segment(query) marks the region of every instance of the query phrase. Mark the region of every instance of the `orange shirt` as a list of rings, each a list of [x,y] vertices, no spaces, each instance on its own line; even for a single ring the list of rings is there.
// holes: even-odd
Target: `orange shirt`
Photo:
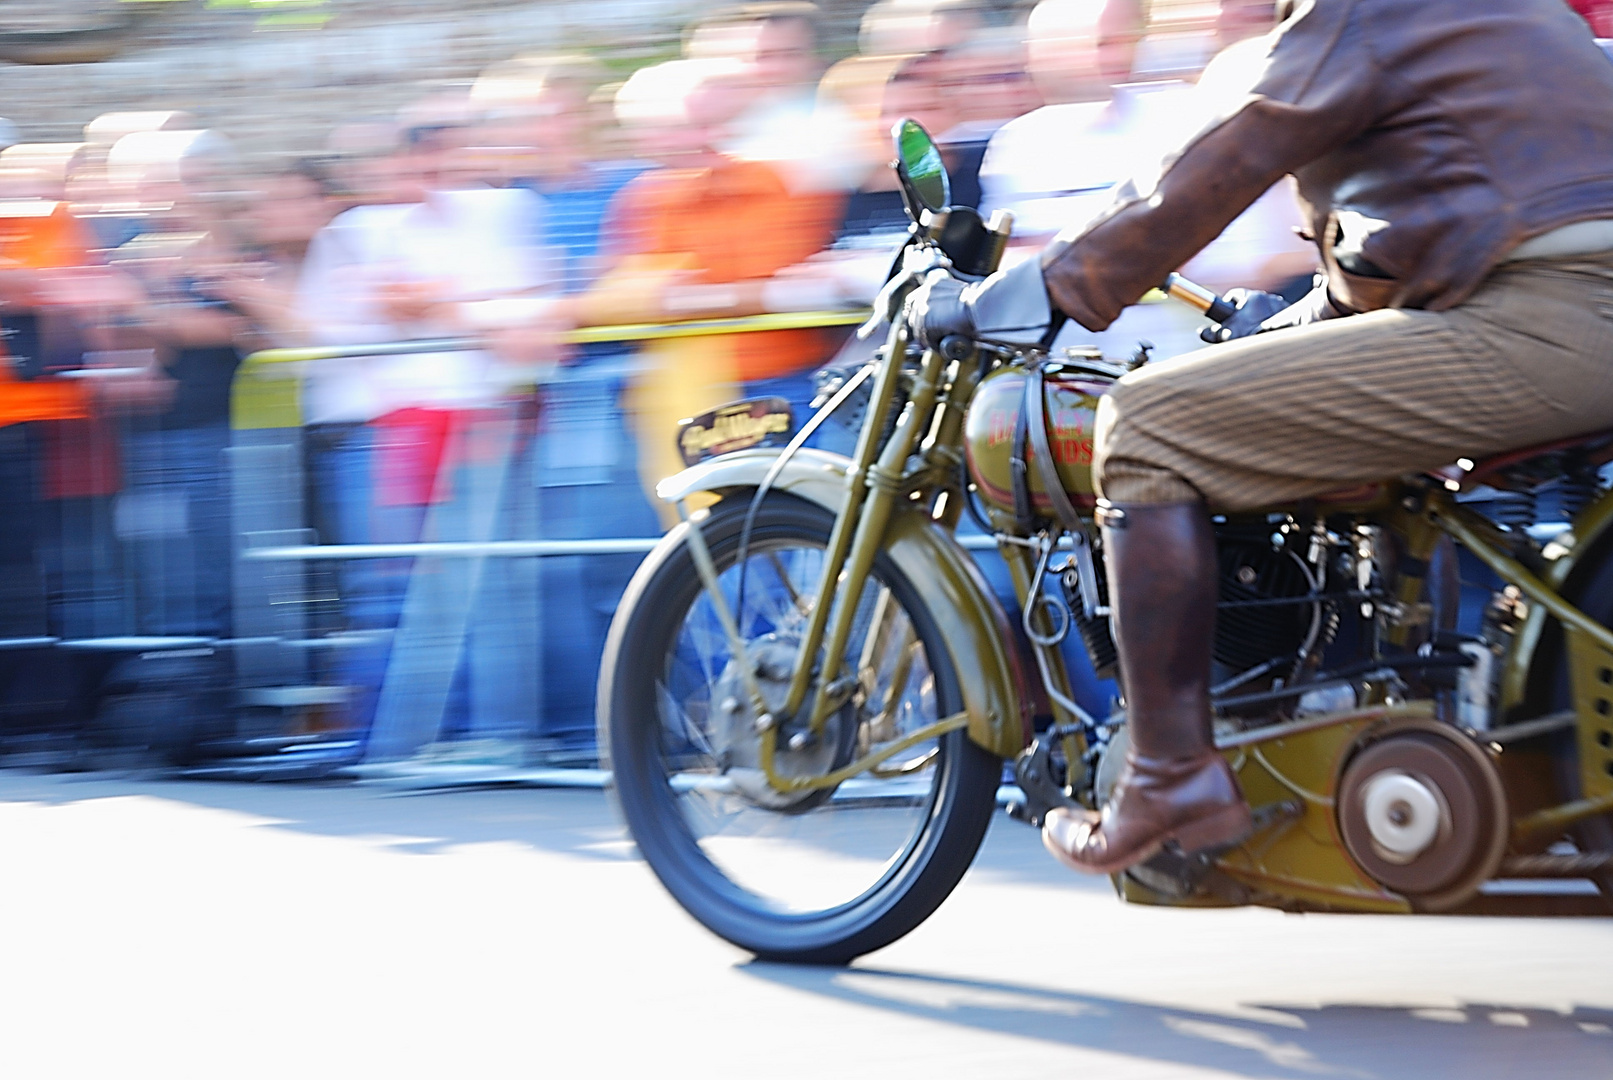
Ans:
[[[70,215],[67,203],[42,200],[0,200],[0,266],[9,263],[33,269],[57,268],[88,265],[89,257],[83,227]],[[90,415],[83,386],[73,382],[50,380],[23,382],[14,378],[8,356],[0,346],[0,426],[36,420],[77,419]]]
[[[89,260],[85,230],[70,212],[68,203],[46,200],[0,200],[0,258],[33,269],[56,268],[87,265]]]
[[[85,418],[89,413],[83,387],[76,383],[56,380],[18,381],[12,376],[9,358],[0,355],[0,426],[36,420],[71,419]]]
[[[765,279],[825,248],[832,240],[843,206],[841,195],[804,195],[790,192],[776,171],[766,163],[727,160],[712,168],[652,170],[631,181],[618,195],[611,213],[629,254],[670,257],[703,284],[723,284]],[[822,330],[798,330],[725,335],[733,351],[739,377],[747,381],[791,373],[826,360],[830,341]]]

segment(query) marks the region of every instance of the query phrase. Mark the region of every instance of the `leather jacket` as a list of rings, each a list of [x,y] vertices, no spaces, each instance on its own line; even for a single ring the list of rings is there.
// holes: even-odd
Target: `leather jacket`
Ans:
[[[1580,19],[1562,0],[1284,0],[1263,61],[1250,72],[1249,92],[1168,158],[1152,190],[1124,186],[1105,212],[1056,239],[1041,256],[1048,291],[1058,308],[1090,330],[1103,330],[1127,306],[1194,255],[1276,181],[1292,173],[1337,306],[1350,312],[1392,307],[1446,309],[1462,303],[1505,255],[1522,242],[1574,222],[1613,218],[1613,68]]]

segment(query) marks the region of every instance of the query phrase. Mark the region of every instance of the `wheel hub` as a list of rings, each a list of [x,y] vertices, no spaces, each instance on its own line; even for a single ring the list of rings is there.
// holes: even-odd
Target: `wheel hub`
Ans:
[[[832,791],[822,788],[780,793],[769,782],[761,766],[761,733],[758,717],[737,660],[731,659],[713,688],[712,705],[714,714],[711,726],[715,750],[737,792],[756,805],[780,811],[799,811],[820,804]],[[777,736],[773,764],[776,775],[788,778],[803,778],[823,775],[849,760],[849,749],[854,743],[855,723],[848,708],[830,715],[820,738],[789,738],[781,731]],[[798,649],[796,640],[771,633],[747,645],[754,676],[770,714],[778,715],[786,700]]]

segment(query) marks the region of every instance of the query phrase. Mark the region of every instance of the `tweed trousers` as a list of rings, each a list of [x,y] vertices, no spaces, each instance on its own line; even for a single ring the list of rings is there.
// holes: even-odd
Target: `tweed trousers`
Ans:
[[[1466,302],[1447,311],[1385,310],[1245,338],[1145,367],[1120,379],[1100,403],[1096,420],[1094,470],[1099,492],[1113,502],[1159,503],[1204,500],[1215,510],[1240,511],[1289,503],[1324,493],[1613,426],[1613,253],[1502,263]]]

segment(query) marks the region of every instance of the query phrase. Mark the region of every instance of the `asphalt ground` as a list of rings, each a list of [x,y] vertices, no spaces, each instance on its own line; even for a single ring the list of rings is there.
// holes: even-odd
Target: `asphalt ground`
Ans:
[[[912,1077],[1613,1078],[1613,919],[1296,916],[1258,910],[1176,911],[1122,906],[1105,881],[1077,878],[1050,861],[1032,831],[1000,815],[970,876],[934,918],[907,938],[842,970],[757,964],[697,926],[659,889],[598,791],[517,788],[421,793],[366,786],[203,783],[0,772],[0,906],[8,932],[0,962],[0,1077],[42,1077]]]

